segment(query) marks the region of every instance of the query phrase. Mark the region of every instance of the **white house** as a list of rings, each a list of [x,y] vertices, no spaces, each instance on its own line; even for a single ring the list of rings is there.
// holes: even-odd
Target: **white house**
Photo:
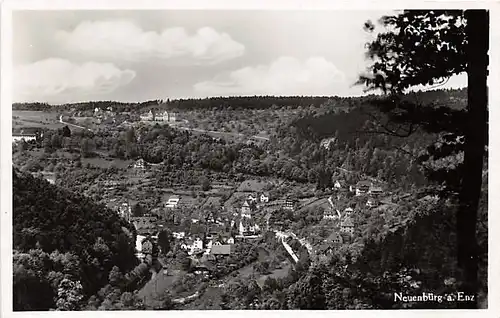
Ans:
[[[174,238],[179,239],[183,239],[185,236],[185,232],[173,232],[172,235]]]
[[[370,187],[369,191],[367,192],[373,196],[378,196],[383,194],[383,191],[381,187]]]
[[[354,212],[353,208],[349,207],[344,210],[344,214],[349,215],[353,212]]]
[[[132,209],[130,205],[126,202],[124,202],[120,205],[119,210],[119,215],[127,220],[129,220],[132,215]]]
[[[36,135],[34,134],[27,135],[23,134],[13,134],[12,137],[12,143],[16,143],[22,141],[23,139],[26,143],[27,142],[31,141],[36,140]]]
[[[134,168],[139,169],[144,169],[146,167],[146,163],[145,163],[144,159],[140,158],[142,159],[138,159],[133,165]]]
[[[244,218],[251,218],[251,211],[249,203],[246,201],[245,201],[241,209],[241,217]]]
[[[260,196],[260,202],[263,203],[268,203],[269,201],[269,196],[263,193]]]
[[[342,188],[341,183],[337,180],[336,182],[335,180],[334,187],[336,189],[341,189]]]
[[[356,196],[360,196],[361,195],[366,194],[369,192],[371,185],[372,184],[368,181],[361,181],[357,183],[356,188]]]
[[[141,120],[144,121],[153,121],[154,119],[154,115],[151,109],[148,113],[142,114],[140,116]]]
[[[351,218],[350,217],[346,217],[341,223],[341,227],[340,231],[344,233],[353,234],[354,230],[354,224]]]
[[[189,241],[181,245],[181,249],[187,250],[188,254],[191,255],[198,251],[202,251],[203,249],[203,240],[200,240],[202,239],[198,237],[193,241]]]
[[[162,112],[164,113],[155,114],[155,116],[154,120],[157,121],[168,121],[169,115],[170,114],[166,111]]]
[[[168,113],[168,120],[169,122],[173,122],[177,121],[177,114],[175,112],[172,112]]]
[[[136,238],[136,248],[135,246],[136,252],[135,256],[141,260],[143,259],[144,255],[142,252],[142,241],[147,237],[142,235],[137,235]]]
[[[167,208],[172,208],[170,209],[176,208],[180,200],[180,197],[176,195],[172,196],[171,196],[165,204],[166,209]]]
[[[324,211],[323,218],[324,219],[336,219],[338,216],[339,211],[337,210],[331,209],[327,209]]]
[[[253,222],[245,220],[241,220],[239,224],[239,231],[240,235],[249,234],[254,234],[259,231],[260,231],[260,227],[256,224]]]

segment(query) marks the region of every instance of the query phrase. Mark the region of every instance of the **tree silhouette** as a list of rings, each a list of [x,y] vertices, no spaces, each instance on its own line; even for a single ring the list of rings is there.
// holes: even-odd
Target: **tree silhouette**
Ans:
[[[435,10],[431,11],[411,10],[395,15],[382,17],[380,23],[391,30],[378,34],[375,40],[368,44],[367,57],[373,60],[373,64],[368,68],[368,72],[360,77],[358,83],[366,86],[368,90],[380,89],[384,94],[376,103],[386,116],[386,120],[380,120],[378,129],[373,132],[405,137],[421,129],[425,131],[443,132],[442,144],[429,146],[429,154],[423,159],[439,159],[463,151],[463,162],[459,162],[453,167],[440,167],[428,170],[430,178],[447,182],[447,195],[452,195],[458,192],[457,227],[457,243],[458,265],[461,272],[459,280],[465,293],[478,295],[478,261],[476,231],[477,213],[481,190],[483,163],[487,141],[488,117],[487,94],[487,75],[489,39],[489,12],[485,10]],[[444,84],[451,76],[466,72],[468,77],[468,101],[466,110],[455,110],[439,105],[423,106],[417,101],[403,95],[408,88],[420,85]],[[369,33],[376,29],[372,22],[366,22],[365,28]],[[468,308],[477,308],[477,301],[460,304]]]

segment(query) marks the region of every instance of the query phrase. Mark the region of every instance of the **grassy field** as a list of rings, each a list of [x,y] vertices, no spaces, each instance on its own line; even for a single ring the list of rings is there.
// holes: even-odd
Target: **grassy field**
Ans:
[[[138,293],[139,298],[144,299],[147,301],[152,301],[159,295],[163,294],[165,290],[172,291],[174,288],[174,283],[181,277],[186,273],[177,269],[176,271],[171,271],[172,274],[166,275],[161,272],[157,274],[155,278],[151,279]]]
[[[20,129],[24,127],[55,129],[64,127],[64,125],[59,122],[58,115],[60,115],[56,112],[29,111],[28,111],[12,111],[12,125],[13,129]]]
[[[115,166],[114,167],[121,169],[127,168],[133,161],[131,160],[124,160],[118,159],[108,160],[101,158],[83,158],[81,159],[82,165],[91,164],[89,165],[93,166],[105,169]]]
[[[270,182],[258,180],[247,180],[243,182],[242,182],[239,187],[237,191],[240,192],[260,192],[264,190],[265,188],[269,183]]]

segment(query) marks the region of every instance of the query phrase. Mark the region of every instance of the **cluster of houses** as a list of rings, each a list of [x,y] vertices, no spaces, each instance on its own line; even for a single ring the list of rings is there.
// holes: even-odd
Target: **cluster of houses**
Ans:
[[[152,121],[169,122],[173,122],[177,121],[177,114],[178,113],[165,111],[156,113],[155,111],[151,109],[146,113],[140,114],[140,117],[141,121]]]
[[[101,120],[110,118],[114,118],[116,116],[116,112],[112,109],[114,108],[110,106],[103,110],[102,108],[98,107],[97,106],[94,110],[93,117],[94,117]]]
[[[43,132],[42,132],[37,129],[36,130],[30,129],[22,129],[18,132],[13,132],[12,135],[12,143],[14,144],[22,141],[29,142],[33,141],[40,140],[43,138]]]
[[[333,196],[328,198],[329,208],[325,209],[322,219],[338,221],[340,226],[340,232],[333,233],[331,237],[325,241],[324,248],[332,245],[329,243],[341,244],[346,241],[347,238],[351,237],[354,232],[355,226],[352,216],[354,209],[350,206],[346,208],[341,212],[336,206],[333,201]],[[384,194],[384,192],[381,187],[374,186],[370,181],[359,181],[355,187],[351,186],[349,188],[349,192],[354,192],[357,197],[362,196],[368,196],[366,203],[366,207],[371,208],[376,207],[380,204],[379,197]],[[333,187],[341,188],[341,184],[338,180]]]
[[[247,200],[248,201],[254,203],[268,203],[269,201],[269,195],[266,193],[259,193],[261,194],[256,193],[252,193],[248,195]]]
[[[186,251],[188,255],[215,255],[230,255],[232,250],[234,250],[233,246],[236,240],[228,233],[216,233],[218,234],[210,233],[206,234],[205,237],[195,236],[197,237],[185,237],[185,235],[182,231],[181,233],[175,233],[174,238],[176,238],[181,249]]]
[[[361,181],[356,184],[355,191],[356,196],[369,195],[375,197],[377,197],[383,194],[383,191],[381,187],[379,187],[373,186],[373,183],[369,181]]]

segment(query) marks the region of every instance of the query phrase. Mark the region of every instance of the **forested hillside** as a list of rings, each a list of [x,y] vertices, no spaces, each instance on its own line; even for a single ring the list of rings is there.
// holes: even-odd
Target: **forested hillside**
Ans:
[[[13,248],[14,252],[13,275],[14,310],[47,310],[51,309],[72,310],[79,309],[83,301],[107,284],[110,271],[116,266],[124,274],[136,267],[138,261],[135,257],[135,230],[113,212],[106,208],[95,204],[89,199],[52,185],[45,181],[13,169]]]

